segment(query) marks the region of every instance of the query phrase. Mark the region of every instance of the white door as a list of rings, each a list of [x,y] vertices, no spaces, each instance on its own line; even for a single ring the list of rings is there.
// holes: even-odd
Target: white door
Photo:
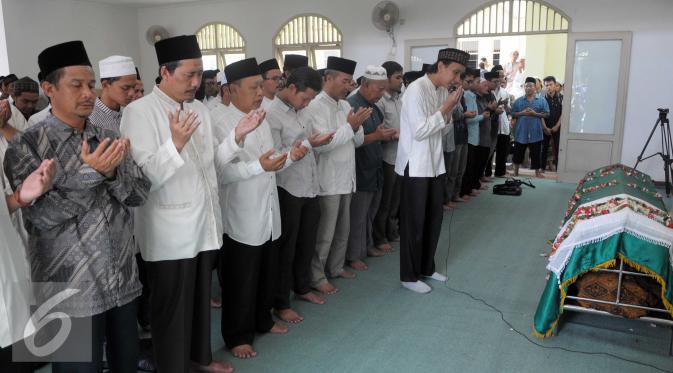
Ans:
[[[608,33],[570,33],[568,37],[567,59],[566,63],[567,69],[564,93],[558,173],[561,182],[576,182],[589,171],[604,166],[620,162],[621,154],[630,62],[631,40],[631,32],[610,32]]]

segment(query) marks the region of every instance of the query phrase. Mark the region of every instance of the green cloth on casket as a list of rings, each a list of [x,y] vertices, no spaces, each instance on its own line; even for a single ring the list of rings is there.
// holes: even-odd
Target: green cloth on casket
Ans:
[[[628,231],[624,231],[604,238],[599,237],[594,241],[574,247],[560,277],[554,271],[550,271],[550,277],[542,295],[534,319],[534,335],[541,337],[550,336],[560,316],[568,287],[576,281],[583,274],[593,269],[615,267],[617,257],[621,258],[632,267],[655,278],[662,287],[662,294],[657,294],[673,317],[673,273],[669,248]],[[656,188],[650,177],[623,165],[611,165],[588,173],[581,181],[569,204],[569,208],[563,222],[564,226],[572,218],[579,207],[601,199],[619,195],[628,195],[646,202],[665,214],[666,208],[660,195],[656,192]],[[671,228],[670,219],[663,223]],[[653,220],[651,224],[663,224]]]
[[[654,276],[662,286],[663,294],[662,300],[669,312],[673,317],[673,273],[669,256],[669,250],[665,247],[651,243],[628,233],[621,233],[598,242],[575,248],[562,276],[559,288],[559,280],[554,273],[550,271],[550,277],[539,302],[534,319],[534,334],[543,337],[550,336],[561,314],[564,300],[569,285],[573,283],[583,274],[592,269],[614,267],[616,258],[621,257],[632,266],[640,271]]]

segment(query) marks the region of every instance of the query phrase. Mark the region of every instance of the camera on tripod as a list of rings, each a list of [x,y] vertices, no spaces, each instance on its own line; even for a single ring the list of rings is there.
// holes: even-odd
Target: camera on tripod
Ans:
[[[659,108],[657,109],[659,112],[659,117],[662,118],[666,118],[667,114],[669,113],[669,109],[667,108]]]
[[[658,108],[659,116],[640,154],[637,159],[634,169],[637,169],[638,165],[643,161],[658,155],[662,158],[664,165],[665,187],[666,195],[670,197],[673,185],[671,182],[671,175],[673,172],[673,159],[672,155],[673,151],[673,140],[671,134],[670,123],[667,117],[669,110],[668,108]],[[660,128],[661,134],[661,151],[655,153],[646,157],[643,156],[657,128]]]

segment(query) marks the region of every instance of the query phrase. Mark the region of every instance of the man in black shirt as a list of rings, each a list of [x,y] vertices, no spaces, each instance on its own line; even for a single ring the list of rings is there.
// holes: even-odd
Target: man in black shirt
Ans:
[[[544,79],[544,83],[547,93],[545,97],[548,103],[550,111],[549,117],[545,119],[544,135],[541,158],[541,167],[546,170],[548,153],[551,140],[553,139],[552,149],[553,155],[554,172],[558,164],[560,133],[562,106],[562,97],[558,91],[555,77],[551,76],[548,76]]]

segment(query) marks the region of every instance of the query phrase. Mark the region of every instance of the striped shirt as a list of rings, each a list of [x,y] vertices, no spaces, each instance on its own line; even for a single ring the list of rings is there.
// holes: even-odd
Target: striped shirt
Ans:
[[[109,108],[97,97],[95,104],[94,109],[89,118],[91,124],[99,128],[109,130],[115,133],[117,137],[121,137],[120,130],[120,126],[122,115],[122,110],[114,110]]]
[[[57,309],[74,317],[86,317],[102,313],[112,308],[124,305],[137,297],[141,291],[135,259],[132,207],[145,204],[151,184],[129,155],[117,169],[114,178],[108,179],[83,162],[80,156],[83,139],[89,142],[92,153],[104,138],[118,138],[115,133],[86,124],[84,131],[80,133],[50,114],[47,118],[19,136],[13,138],[6,152],[4,164],[7,177],[14,190],[46,159],[55,159],[56,173],[52,187],[31,206],[22,209],[25,226],[29,236],[27,250],[33,282],[47,282],[53,285],[65,284],[69,288],[80,292],[61,303]],[[55,294],[45,292],[36,294],[38,305]]]

